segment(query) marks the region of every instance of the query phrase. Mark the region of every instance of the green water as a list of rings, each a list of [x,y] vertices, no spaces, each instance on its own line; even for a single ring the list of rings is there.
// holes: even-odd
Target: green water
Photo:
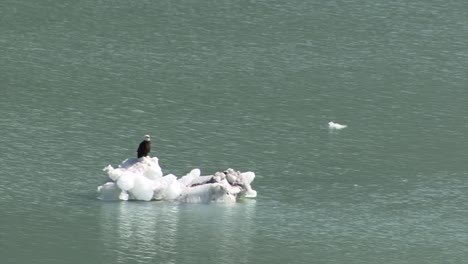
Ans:
[[[468,3],[462,0],[370,1],[122,1],[61,1],[3,0],[0,4],[0,200],[0,263],[305,263],[402,263],[465,263],[468,258],[468,48]],[[231,205],[209,204],[181,204],[166,202],[103,202],[96,199],[96,187],[107,180],[102,168],[133,156],[143,134],[152,135],[153,154],[159,157],[163,172],[181,176],[197,166],[206,175],[229,167],[243,171],[252,170],[258,175],[252,184],[259,197]],[[326,124],[331,120],[349,126],[341,131],[329,131]]]

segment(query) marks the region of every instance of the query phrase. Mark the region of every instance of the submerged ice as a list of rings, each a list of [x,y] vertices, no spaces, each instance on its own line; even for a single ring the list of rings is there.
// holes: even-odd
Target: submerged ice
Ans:
[[[206,203],[211,202],[235,202],[239,197],[256,198],[256,191],[251,188],[251,184],[255,177],[254,172],[241,172],[230,169],[220,172],[216,172],[214,175],[202,176],[199,169],[194,169],[187,174],[179,178],[173,174],[163,175],[159,162],[158,157],[144,157],[140,158],[130,158],[124,161],[116,168],[109,165],[103,169],[108,175],[111,181],[99,186],[97,190],[99,199],[110,201],[111,200],[141,200],[145,201],[158,200],[178,201],[191,203],[202,202]]]

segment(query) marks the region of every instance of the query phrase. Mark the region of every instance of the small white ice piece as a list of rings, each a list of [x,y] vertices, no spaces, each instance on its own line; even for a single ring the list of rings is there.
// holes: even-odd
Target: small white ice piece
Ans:
[[[328,123],[329,129],[339,130],[343,129],[347,127],[347,125],[343,125],[336,123],[332,121]]]

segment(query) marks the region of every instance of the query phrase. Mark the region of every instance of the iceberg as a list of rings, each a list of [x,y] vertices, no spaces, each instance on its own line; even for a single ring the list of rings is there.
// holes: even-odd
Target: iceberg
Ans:
[[[125,160],[116,168],[110,165],[107,166],[103,169],[107,174],[110,180],[97,188],[98,198],[105,201],[128,200],[155,201],[153,200],[174,201],[189,203],[234,202],[242,198],[256,198],[257,192],[251,188],[251,184],[255,177],[255,173],[250,171],[246,172],[242,172],[229,168],[223,171],[219,171],[212,175],[201,176],[201,171],[197,168],[193,169],[188,173],[180,178],[172,174],[165,175],[164,176],[157,157],[144,157],[140,158],[129,158]]]

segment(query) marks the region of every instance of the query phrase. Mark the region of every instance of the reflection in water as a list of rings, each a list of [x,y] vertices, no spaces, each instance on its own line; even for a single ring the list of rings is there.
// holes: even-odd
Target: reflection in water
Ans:
[[[124,202],[112,204],[107,203],[103,204],[101,227],[102,232],[101,237],[103,245],[108,252],[113,252],[112,263],[146,263],[152,261],[156,261],[159,263],[174,263],[174,256],[176,252],[175,246],[178,221],[178,206],[174,204],[148,203],[133,203]]]
[[[145,203],[133,202],[103,203],[101,213],[101,239],[105,252],[109,252],[113,255],[106,256],[109,263],[184,263],[194,259],[203,260],[214,263],[247,263],[253,254],[255,229],[255,199],[229,204],[186,204],[155,202]]]
[[[248,263],[249,255],[250,252],[254,247],[252,240],[254,231],[254,226],[255,204],[256,200],[248,200],[244,202],[226,205],[223,212],[222,219],[223,225],[221,231],[219,245],[220,245],[219,252],[219,258],[218,263]]]
[[[194,259],[203,260],[203,263],[247,263],[253,254],[255,230],[255,200],[251,200],[236,203],[222,204],[185,204],[180,206],[177,245],[177,263],[191,263]]]

